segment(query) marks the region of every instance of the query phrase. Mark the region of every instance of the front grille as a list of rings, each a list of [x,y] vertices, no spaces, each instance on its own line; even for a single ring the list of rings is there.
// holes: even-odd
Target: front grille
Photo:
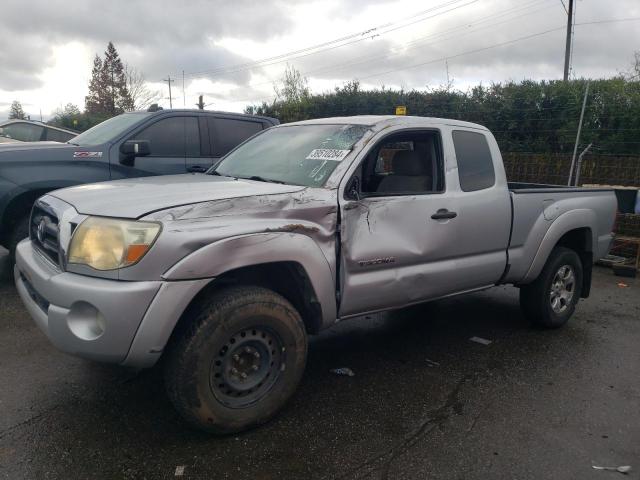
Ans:
[[[37,249],[56,265],[60,266],[59,226],[59,219],[55,212],[49,205],[42,201],[37,201],[34,206],[32,211],[30,223],[30,238]]]

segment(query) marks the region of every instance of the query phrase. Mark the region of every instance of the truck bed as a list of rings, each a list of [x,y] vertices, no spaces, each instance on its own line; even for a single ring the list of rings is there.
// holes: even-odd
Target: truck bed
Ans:
[[[509,191],[517,194],[524,193],[548,193],[571,192],[586,192],[613,191],[613,189],[607,188],[600,188],[580,187],[559,185],[547,184],[526,183],[522,182],[508,182],[508,187]]]
[[[598,258],[607,253],[600,251],[609,247],[611,227],[613,225],[616,199],[612,189],[604,188],[587,188],[540,184],[509,182],[508,186],[512,207],[512,226],[508,252],[509,270],[505,278],[506,283],[516,283],[526,281],[536,267],[536,256],[545,236],[552,235],[551,227],[563,217],[561,221],[569,221],[567,215],[582,218],[586,225],[595,225],[595,231],[591,231],[590,243],[594,253]]]

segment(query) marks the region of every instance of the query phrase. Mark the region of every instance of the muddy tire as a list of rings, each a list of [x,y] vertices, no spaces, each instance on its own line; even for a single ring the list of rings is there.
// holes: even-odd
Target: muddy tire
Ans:
[[[307,338],[303,322],[298,312],[286,299],[272,291],[260,287],[238,286],[217,292],[189,318],[185,318],[188,326],[172,342],[167,353],[165,368],[165,381],[168,395],[178,411],[189,423],[198,428],[216,434],[227,434],[242,431],[265,423],[279,411],[295,391],[305,368],[307,352]]]
[[[580,258],[576,252],[564,247],[556,247],[551,253],[541,273],[533,283],[520,287],[520,303],[523,314],[535,325],[546,328],[558,328],[565,325],[574,312],[581,295],[583,276],[583,268]]]

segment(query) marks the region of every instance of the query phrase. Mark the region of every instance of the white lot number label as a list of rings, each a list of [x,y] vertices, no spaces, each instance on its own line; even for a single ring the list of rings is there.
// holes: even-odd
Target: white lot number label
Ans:
[[[310,153],[306,158],[312,160],[324,160],[341,161],[349,154],[350,150],[332,149],[313,149]]]

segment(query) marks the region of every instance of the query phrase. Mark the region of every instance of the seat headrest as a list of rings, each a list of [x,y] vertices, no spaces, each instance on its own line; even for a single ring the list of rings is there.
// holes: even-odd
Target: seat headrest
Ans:
[[[392,161],[393,173],[394,175],[415,176],[423,176],[431,174],[426,170],[425,165],[417,151],[401,150],[394,154]]]

